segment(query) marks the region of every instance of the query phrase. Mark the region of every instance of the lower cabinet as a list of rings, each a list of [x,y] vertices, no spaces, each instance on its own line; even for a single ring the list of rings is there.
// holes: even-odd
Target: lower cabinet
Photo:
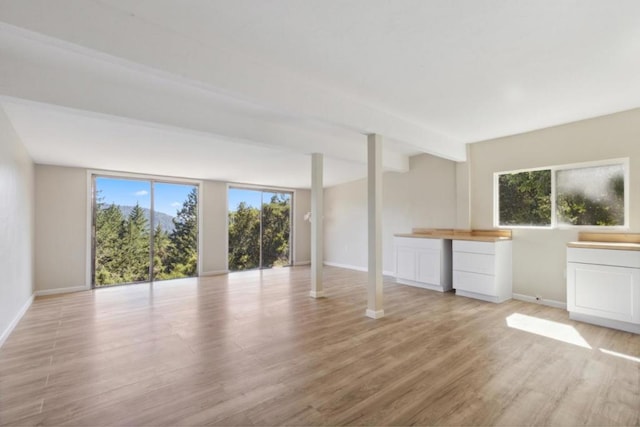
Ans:
[[[453,255],[452,263],[453,273],[453,287],[458,295],[499,303],[512,298],[512,245],[510,240],[489,242],[455,240],[452,247]]]
[[[498,303],[512,298],[512,250],[511,240],[483,241],[454,240],[449,239],[404,237],[394,236],[396,282],[444,292],[456,289],[456,294]]]
[[[640,251],[576,248],[568,247],[567,252],[567,309],[572,319],[583,321],[636,333],[640,333]]]
[[[405,284],[445,292],[451,290],[451,241],[446,239],[394,237],[395,255],[395,270],[397,283]]]

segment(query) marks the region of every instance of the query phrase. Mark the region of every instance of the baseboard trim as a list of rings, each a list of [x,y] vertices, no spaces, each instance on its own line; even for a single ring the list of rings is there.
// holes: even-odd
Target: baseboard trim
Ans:
[[[347,269],[352,270],[366,272],[368,272],[368,268],[364,267],[354,266],[355,265],[344,264],[327,261],[326,260],[323,264],[326,266],[328,266]],[[395,277],[395,273],[392,271],[383,271],[383,276],[388,276]]]
[[[409,280],[404,279],[396,278],[396,283],[403,285],[406,285],[434,291],[441,292],[448,292],[452,291],[452,287],[450,283],[445,286],[441,286],[435,285]]]
[[[502,299],[496,296],[485,295],[474,292],[467,291],[459,289],[456,289],[455,293],[457,297],[458,296],[476,299],[484,301],[498,304],[508,300],[510,298],[504,298]]]
[[[42,296],[58,294],[77,292],[90,290],[91,289],[84,286],[77,286],[73,287],[69,287],[52,289],[40,290],[35,291],[35,296]]]
[[[576,321],[584,322],[614,329],[622,330],[628,332],[636,334],[640,334],[640,325],[627,322],[620,321],[602,318],[595,316],[586,315],[581,313],[569,312],[569,318]]]
[[[0,349],[13,331],[28,309],[29,309],[32,304],[36,295],[32,294],[25,303],[20,309],[12,321],[8,326],[2,333],[0,336]]]
[[[216,270],[212,271],[209,271],[200,273],[201,278],[202,277],[215,276],[229,274],[229,270]]]
[[[365,313],[366,316],[373,319],[379,319],[384,317],[384,310],[375,310],[367,309]]]
[[[556,308],[565,309],[566,311],[566,303],[558,301],[545,299],[538,299],[534,297],[528,295],[513,293],[512,296],[513,299],[527,302],[539,304]]]
[[[324,298],[324,291],[315,291],[311,290],[310,293],[310,297],[318,299],[320,298]]]
[[[364,267],[362,267],[346,264],[339,263],[328,261],[324,261],[323,265],[328,266],[347,269],[352,270],[366,272],[368,271],[368,269]]]

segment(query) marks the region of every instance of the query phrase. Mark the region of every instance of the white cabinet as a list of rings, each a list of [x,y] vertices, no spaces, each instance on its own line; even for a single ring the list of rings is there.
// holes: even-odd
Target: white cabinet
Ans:
[[[510,240],[496,241],[495,242],[455,240],[452,246],[453,255],[452,259],[453,277],[453,287],[458,295],[499,303],[512,298],[512,245]]]
[[[401,237],[394,237],[396,281],[400,283],[444,292],[451,290],[451,241],[444,239]]]
[[[567,307],[571,319],[583,321],[636,333],[640,333],[640,251],[578,248],[570,247],[567,250]]]

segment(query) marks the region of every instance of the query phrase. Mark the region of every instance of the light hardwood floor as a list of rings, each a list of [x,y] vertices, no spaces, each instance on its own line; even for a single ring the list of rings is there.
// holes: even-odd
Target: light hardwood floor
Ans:
[[[495,304],[385,282],[385,318],[376,321],[363,316],[366,306],[365,273],[326,267],[325,274],[326,299],[309,299],[309,268],[297,268],[237,273],[225,276],[119,287],[37,299],[0,351],[0,423],[11,425],[343,425],[640,425],[640,336],[572,321],[566,311],[517,301]],[[568,343],[532,332],[541,325],[544,333],[557,334]]]

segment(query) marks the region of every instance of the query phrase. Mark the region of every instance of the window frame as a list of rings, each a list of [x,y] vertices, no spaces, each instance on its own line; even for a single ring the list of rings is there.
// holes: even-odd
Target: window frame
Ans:
[[[630,162],[628,157],[595,161],[565,164],[545,167],[527,168],[497,172],[493,173],[493,223],[495,228],[514,229],[528,229],[547,230],[554,229],[565,230],[569,229],[588,230],[625,230],[630,228],[629,220],[630,218]],[[556,175],[558,171],[596,167],[600,166],[622,166],[624,175],[624,224],[612,226],[584,225],[559,224],[557,220],[557,204]],[[524,225],[500,225],[499,177],[502,175],[526,172],[542,171],[540,170],[549,170],[551,174],[551,220],[550,225],[546,226]]]

